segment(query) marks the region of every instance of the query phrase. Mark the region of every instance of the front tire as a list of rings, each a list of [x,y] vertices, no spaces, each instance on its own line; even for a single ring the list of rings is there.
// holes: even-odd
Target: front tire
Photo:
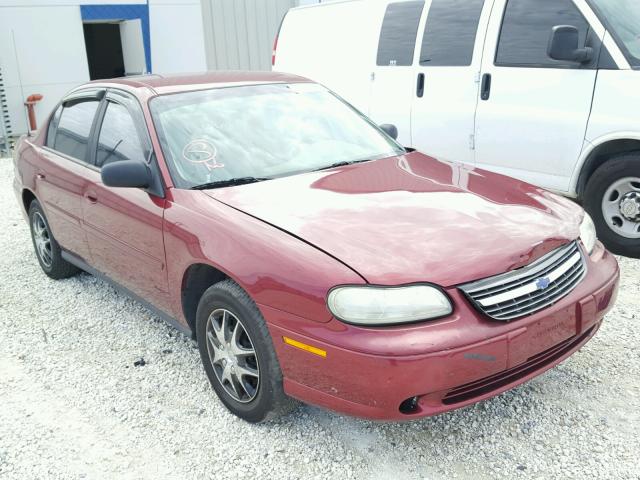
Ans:
[[[584,207],[593,218],[599,238],[612,253],[629,257],[640,258],[640,151],[617,156],[606,162],[597,169],[590,178],[587,184],[584,195]]]
[[[30,205],[28,213],[31,235],[33,244],[39,264],[46,275],[53,279],[62,279],[70,277],[78,273],[79,269],[62,258],[61,249],[59,245],[53,236],[47,219],[38,201],[34,199]]]
[[[295,404],[283,391],[281,371],[267,326],[260,312],[255,304],[241,287],[231,280],[225,280],[214,285],[205,291],[198,305],[196,317],[196,334],[200,353],[205,371],[214,390],[224,405],[235,415],[251,423],[264,422],[278,417],[288,412]]]

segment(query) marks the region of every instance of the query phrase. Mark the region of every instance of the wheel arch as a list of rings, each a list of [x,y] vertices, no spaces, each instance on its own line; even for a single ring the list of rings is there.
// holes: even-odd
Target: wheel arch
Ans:
[[[191,331],[194,338],[196,338],[196,314],[199,301],[203,294],[210,286],[223,280],[231,278],[226,272],[210,264],[200,262],[189,265],[185,270],[183,274],[181,286],[181,305],[183,314]]]
[[[610,159],[618,155],[636,151],[640,152],[640,134],[628,134],[630,135],[612,136],[608,136],[591,144],[591,147],[584,153],[582,162],[580,164],[575,185],[574,190],[578,199],[581,201],[587,184],[593,173]]]
[[[36,195],[31,190],[27,188],[23,188],[21,195],[21,197],[24,209],[27,214],[28,214],[29,210],[29,208],[32,202],[37,199]]]

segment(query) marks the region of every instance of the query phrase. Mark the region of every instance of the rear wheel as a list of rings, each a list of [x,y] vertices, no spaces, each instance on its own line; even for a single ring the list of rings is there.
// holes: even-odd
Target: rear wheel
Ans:
[[[196,318],[196,328],[199,350],[206,373],[213,388],[222,402],[232,413],[249,422],[256,423],[270,420],[286,413],[295,405],[294,401],[285,395],[282,384],[282,375],[269,332],[263,317],[255,304],[241,287],[231,280],[225,280],[214,285],[205,291],[199,303]]]
[[[608,249],[613,253],[631,257],[640,258],[640,151],[617,156],[608,161],[597,169],[588,181],[584,196],[584,206],[592,217],[597,229],[598,236]]]
[[[28,214],[32,240],[38,261],[45,274],[54,279],[61,279],[70,277],[78,273],[80,270],[62,258],[60,246],[52,235],[50,227],[45,215],[38,201],[34,199],[30,205]]]

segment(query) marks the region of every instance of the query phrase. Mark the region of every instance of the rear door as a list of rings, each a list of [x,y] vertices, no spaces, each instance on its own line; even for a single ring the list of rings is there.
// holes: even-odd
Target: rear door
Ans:
[[[476,121],[476,159],[479,166],[510,175],[544,187],[563,192],[568,191],[573,168],[582,150],[597,76],[597,65],[604,29],[599,26],[593,28],[572,0],[496,0],[487,37],[482,72],[485,86],[489,85],[478,106]],[[553,26],[570,25],[579,29],[580,45],[594,48],[593,60],[585,64],[553,60],[546,53]]]
[[[424,1],[408,1],[404,2],[392,2],[386,6],[378,40],[378,47],[376,57],[376,65],[371,75],[371,100],[369,112],[371,118],[379,124],[386,123],[394,124],[398,129],[398,139],[402,145],[411,146],[411,103],[413,99],[412,89],[414,74],[413,64],[417,33],[424,6]]]
[[[38,196],[41,200],[54,236],[62,248],[90,263],[91,257],[82,223],[82,212],[84,196],[91,182],[92,172],[89,164],[90,160],[89,142],[92,131],[95,127],[95,119],[104,90],[88,90],[75,93],[65,99],[55,112],[48,129],[45,146],[39,150],[40,163],[36,179]]]
[[[100,170],[105,164],[127,160],[146,162],[151,158],[151,144],[140,107],[136,100],[124,93],[109,91],[101,108],[92,145],[95,168],[92,185],[87,191],[84,209],[84,223],[95,268],[132,292],[158,307],[170,310],[167,293],[168,289],[163,236],[163,218],[165,202],[163,197],[138,188],[114,188],[105,186],[101,181]],[[153,170],[156,165],[151,161]]]
[[[412,146],[426,153],[441,159],[469,163],[474,163],[474,122],[478,96],[478,79],[482,56],[482,48],[493,0],[432,0],[427,3],[428,12],[421,31],[423,32],[418,46],[419,56],[414,70],[412,91],[411,128]]]

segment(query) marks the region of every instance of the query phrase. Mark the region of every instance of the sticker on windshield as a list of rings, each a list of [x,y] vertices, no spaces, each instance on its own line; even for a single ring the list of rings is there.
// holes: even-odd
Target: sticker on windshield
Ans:
[[[183,148],[182,155],[184,159],[192,163],[205,165],[210,170],[218,168],[224,168],[224,164],[218,163],[217,158],[217,149],[213,144],[206,140],[194,140],[189,143]]]

